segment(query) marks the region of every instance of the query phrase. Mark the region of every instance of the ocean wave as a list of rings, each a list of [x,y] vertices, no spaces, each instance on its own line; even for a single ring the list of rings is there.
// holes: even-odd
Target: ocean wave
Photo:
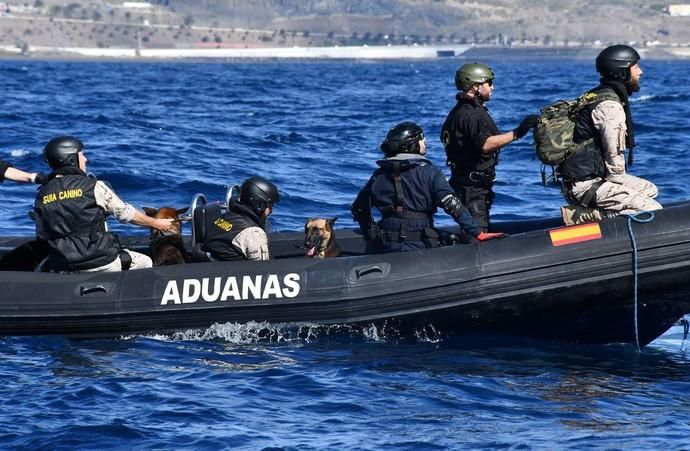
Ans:
[[[675,102],[684,102],[690,99],[690,94],[684,93],[679,94],[664,94],[662,95],[658,94],[650,95],[650,94],[635,96],[631,96],[630,99],[631,103],[660,102],[666,102],[670,101]]]
[[[17,158],[21,158],[29,156],[33,156],[34,154],[31,150],[25,149],[14,149],[9,152],[12,157]]]

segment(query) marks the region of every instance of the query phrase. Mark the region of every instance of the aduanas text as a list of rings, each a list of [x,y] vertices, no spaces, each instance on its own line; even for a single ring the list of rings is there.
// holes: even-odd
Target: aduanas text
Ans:
[[[301,289],[299,273],[289,273],[281,277],[274,274],[266,275],[215,277],[196,279],[172,280],[168,281],[163,295],[161,299],[161,305],[176,304],[191,304],[201,300],[208,302],[226,301],[261,300],[291,298],[298,296]]]

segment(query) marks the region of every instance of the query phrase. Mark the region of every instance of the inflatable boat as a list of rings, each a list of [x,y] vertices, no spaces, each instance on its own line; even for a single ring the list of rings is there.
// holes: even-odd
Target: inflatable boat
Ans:
[[[113,337],[204,328],[220,323],[264,323],[277,326],[294,325],[376,327],[411,337],[427,329],[442,337],[471,333],[498,333],[593,344],[620,342],[647,345],[690,311],[690,202],[672,205],[641,218],[620,217],[596,223],[565,227],[556,219],[498,223],[496,229],[511,233],[507,238],[396,254],[365,254],[365,242],[356,230],[336,230],[336,237],[343,254],[338,258],[318,259],[304,257],[303,232],[284,232],[271,234],[274,260],[265,262],[202,262],[115,273],[63,274],[32,272],[32,257],[40,246],[28,237],[0,238],[0,335],[63,335],[71,337]],[[149,238],[121,237],[124,246],[146,250]]]

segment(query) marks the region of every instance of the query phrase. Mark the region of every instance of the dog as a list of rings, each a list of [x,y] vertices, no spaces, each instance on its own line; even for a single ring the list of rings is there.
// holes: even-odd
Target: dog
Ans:
[[[175,232],[164,233],[154,229],[151,230],[150,254],[153,261],[154,266],[160,266],[178,264],[183,264],[189,262],[189,255],[185,249],[181,232],[181,223],[179,215],[184,214],[189,208],[180,209],[176,209],[172,207],[162,207],[158,209],[144,207],[145,213],[149,216],[157,219],[164,218],[174,219],[173,224]]]
[[[333,225],[338,218],[329,218],[325,219],[316,217],[308,219],[305,225],[305,240],[304,244],[306,249],[306,256],[313,258],[330,258],[339,256],[342,252],[336,242]]]

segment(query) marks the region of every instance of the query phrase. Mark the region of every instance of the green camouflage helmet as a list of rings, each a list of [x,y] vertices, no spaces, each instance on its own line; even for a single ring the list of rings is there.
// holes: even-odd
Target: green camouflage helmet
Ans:
[[[488,65],[474,62],[476,63],[467,63],[463,65],[456,71],[455,78],[455,82],[456,86],[459,91],[465,91],[475,84],[480,84],[495,78],[495,75],[493,71]]]

